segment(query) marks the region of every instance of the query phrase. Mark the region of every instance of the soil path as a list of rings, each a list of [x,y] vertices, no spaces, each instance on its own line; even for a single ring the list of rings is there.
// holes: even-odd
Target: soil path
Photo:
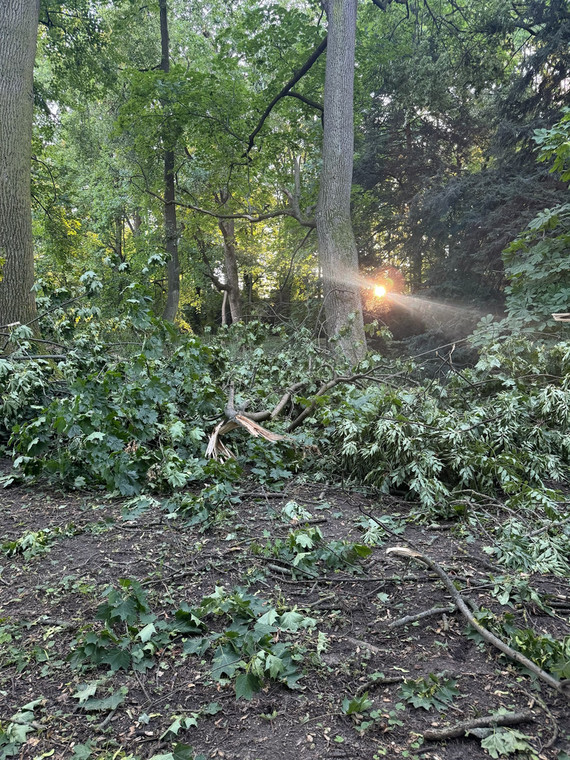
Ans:
[[[514,726],[530,750],[517,756],[567,760],[570,749],[569,704],[482,643],[470,638],[464,621],[455,611],[443,611],[407,625],[392,625],[402,617],[450,604],[441,582],[418,563],[387,555],[385,548],[410,542],[441,564],[475,605],[508,615],[511,625],[562,638],[570,633],[568,583],[563,579],[541,577],[533,580],[542,593],[550,593],[559,600],[558,614],[549,616],[532,604],[502,607],[492,595],[494,577],[502,574],[481,550],[483,537],[459,525],[415,526],[407,522],[409,506],[387,496],[380,502],[330,486],[291,483],[283,494],[265,493],[257,487],[242,491],[240,498],[211,510],[206,503],[174,517],[154,502],[130,515],[121,503],[92,493],[68,495],[47,489],[17,487],[0,492],[0,757],[41,758],[191,758],[195,755],[230,760],[374,759],[399,757],[453,760],[489,758],[477,735],[436,742],[424,740],[424,732],[493,713],[530,711],[526,721]],[[138,608],[128,587],[123,588],[125,603],[109,628],[116,640],[102,636],[103,622],[95,618],[102,601],[120,609],[115,596],[102,596],[108,587],[120,588],[119,579],[138,581],[148,609]],[[113,647],[126,653],[130,666],[115,671],[95,662]],[[256,675],[264,674],[260,690],[248,699],[235,699],[236,678],[245,690],[257,684]],[[237,657],[217,665],[223,647],[233,647]],[[363,510],[390,527],[389,534],[364,515]],[[200,608],[202,617],[193,632],[190,615]]]

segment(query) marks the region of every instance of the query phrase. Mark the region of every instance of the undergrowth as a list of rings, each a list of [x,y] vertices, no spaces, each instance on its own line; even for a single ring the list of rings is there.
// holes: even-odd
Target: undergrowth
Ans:
[[[8,485],[15,477],[47,476],[73,488],[102,487],[125,496],[154,493],[167,511],[208,527],[217,511],[231,508],[243,472],[266,488],[279,491],[293,474],[304,473],[316,478],[340,477],[383,493],[404,492],[413,504],[412,512],[423,519],[492,520],[497,543],[490,549],[507,568],[569,574],[570,531],[559,492],[552,485],[566,482],[570,449],[570,342],[540,343],[520,335],[488,342],[480,348],[480,359],[473,368],[457,370],[449,360],[449,372],[445,380],[422,379],[421,366],[411,360],[394,360],[370,353],[353,376],[348,366],[332,367],[303,330],[291,338],[281,329],[254,324],[237,326],[207,339],[181,333],[152,319],[139,332],[140,344],[125,355],[112,354],[94,339],[77,336],[64,361],[3,359],[0,366],[4,447],[14,456],[14,470],[2,480]],[[275,445],[236,430],[227,440],[237,457],[232,465],[208,462],[204,457],[206,439],[223,415],[230,386],[235,390],[235,409],[249,411],[272,409],[291,386],[297,387],[279,417],[265,424],[286,438]],[[287,434],[287,424],[305,410],[308,414],[295,432]],[[299,564],[298,550],[292,545],[278,548]],[[337,372],[345,373],[345,380],[322,390]]]

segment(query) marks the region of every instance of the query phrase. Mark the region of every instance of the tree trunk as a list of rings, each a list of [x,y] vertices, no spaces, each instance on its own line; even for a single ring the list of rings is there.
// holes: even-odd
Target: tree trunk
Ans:
[[[320,263],[322,268],[324,308],[328,338],[338,337],[338,344],[343,354],[355,364],[365,355],[366,347],[360,291],[357,250],[351,221],[350,202],[352,180],[354,143],[353,102],[356,19],[357,0],[328,0],[324,4],[328,20],[328,41],[325,80],[324,108],[323,160],[316,217]]]
[[[232,324],[241,321],[243,317],[239,285],[239,278],[236,254],[234,220],[219,219],[218,224],[223,237],[224,245],[224,254],[226,281],[229,304]]]
[[[0,326],[16,322],[29,323],[36,317],[35,297],[32,291],[34,280],[34,257],[32,231],[30,177],[33,112],[33,71],[36,49],[39,12],[39,0],[1,0],[0,5]]]
[[[168,276],[167,299],[163,315],[164,319],[171,322],[175,319],[178,309],[180,294],[180,271],[178,251],[178,240],[175,197],[175,160],[174,147],[175,139],[168,125],[168,119],[166,119],[165,133],[163,139],[165,149],[164,158],[164,169],[165,199],[164,212],[165,246],[168,257]],[[159,0],[160,14],[161,46],[161,60],[160,69],[166,73],[170,70],[168,21],[167,10],[167,0]],[[164,100],[161,107],[166,108],[167,104]]]

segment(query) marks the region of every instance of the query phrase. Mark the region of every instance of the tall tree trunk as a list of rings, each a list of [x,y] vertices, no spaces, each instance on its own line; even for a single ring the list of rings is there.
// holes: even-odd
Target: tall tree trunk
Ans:
[[[0,326],[16,322],[29,323],[36,317],[36,305],[32,288],[34,281],[34,257],[32,231],[30,178],[33,111],[33,71],[36,49],[40,0],[0,0]]]
[[[329,338],[338,337],[338,344],[343,354],[355,363],[363,357],[366,349],[359,281],[358,259],[350,212],[354,141],[353,102],[356,22],[357,0],[326,0],[324,4],[328,20],[328,38],[324,101],[323,161],[316,217],[319,253],[322,270],[325,321]]]
[[[174,136],[169,128],[167,118],[163,140],[165,149],[164,158],[164,171],[165,199],[164,212],[165,246],[168,257],[168,276],[167,299],[163,314],[163,318],[168,321],[174,321],[178,310],[180,294],[180,271],[178,251],[178,240],[175,197],[175,171]],[[167,6],[167,0],[159,0],[160,14],[161,46],[161,60],[160,69],[166,73],[170,71],[169,40]],[[164,109],[168,104],[163,100],[162,105]]]
[[[232,323],[242,321],[243,315],[241,302],[235,240],[235,230],[233,220],[219,219],[218,224],[223,237],[224,257],[227,290]]]
[[[243,315],[240,290],[239,285],[239,275],[237,262],[234,220],[224,219],[218,218],[218,225],[223,237],[224,257],[226,284],[232,324],[243,320]],[[216,201],[222,206],[228,202],[231,196],[230,192],[224,187],[215,197]]]

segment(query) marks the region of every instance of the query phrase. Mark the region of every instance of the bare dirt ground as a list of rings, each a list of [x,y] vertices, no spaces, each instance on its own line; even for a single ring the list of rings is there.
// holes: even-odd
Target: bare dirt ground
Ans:
[[[476,735],[431,742],[424,733],[499,711],[527,713],[526,719],[514,726],[528,747],[514,756],[562,760],[570,750],[570,703],[487,645],[468,636],[468,625],[457,611],[441,612],[407,625],[392,626],[402,617],[451,603],[440,580],[421,563],[386,554],[386,548],[409,542],[444,566],[466,598],[497,613],[511,613],[513,626],[561,637],[569,634],[570,593],[565,579],[540,577],[535,586],[558,600],[556,615],[547,615],[532,604],[503,608],[492,595],[492,576],[502,574],[481,550],[485,538],[458,525],[417,526],[406,523],[409,505],[389,497],[380,500],[318,484],[290,483],[282,494],[265,493],[256,485],[213,519],[190,527],[182,517],[172,520],[156,504],[139,516],[126,520],[121,502],[91,493],[69,495],[46,488],[16,487],[0,492],[0,724],[5,736],[0,757],[7,757],[6,732],[17,739],[12,755],[22,758],[192,758],[181,745],[191,745],[196,755],[231,760],[290,760],[336,758],[370,760],[399,757],[450,760],[489,758]],[[138,580],[158,621],[171,622],[183,603],[194,609],[218,587],[255,596],[278,614],[293,610],[306,620],[297,630],[271,629],[271,641],[286,643],[301,674],[295,689],[268,677],[250,700],[235,697],[235,678],[216,678],[212,668],[213,645],[207,652],[188,652],[189,633],[173,633],[153,644],[152,627],[148,630],[149,669],[110,671],[107,665],[94,666],[85,658],[74,664],[67,660],[89,633],[103,630],[95,616],[106,589],[124,579]],[[323,544],[336,539],[363,542],[363,510],[379,518],[386,514],[399,536],[386,534],[369,556],[326,567],[322,561],[302,572],[269,548],[299,528],[321,530]],[[432,675],[458,692],[438,706],[416,707],[405,697],[425,691]],[[145,634],[117,619],[117,633],[129,647],[144,643]],[[282,509],[292,500],[311,514],[296,524]],[[210,629],[219,634],[228,623],[213,615]],[[89,702],[89,689],[99,701],[119,694],[118,701]]]

